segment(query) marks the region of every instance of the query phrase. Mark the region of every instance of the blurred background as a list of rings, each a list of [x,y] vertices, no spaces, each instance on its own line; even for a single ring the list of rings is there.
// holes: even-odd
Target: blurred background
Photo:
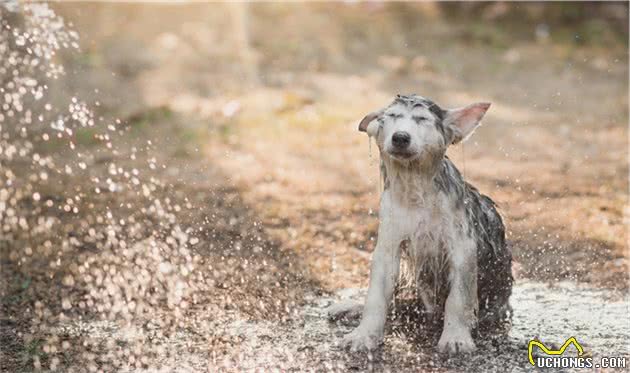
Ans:
[[[619,257],[626,240],[622,220],[627,189],[627,6],[620,3],[443,3],[393,4],[352,2],[329,4],[78,4],[52,4],[80,34],[81,52],[63,56],[68,75],[60,80],[60,89],[99,103],[98,114],[126,120],[147,138],[162,125],[173,128],[190,143],[163,149],[183,158],[205,156],[212,163],[224,169],[230,181],[244,187],[262,213],[288,220],[306,242],[291,245],[314,245],[302,230],[314,229],[316,218],[324,225],[337,224],[342,243],[323,241],[318,245],[328,256],[331,245],[363,246],[363,227],[373,231],[376,222],[361,213],[362,224],[338,221],[356,206],[376,208],[376,148],[370,165],[367,140],[353,129],[365,114],[388,103],[395,94],[416,92],[448,108],[484,100],[494,103],[484,125],[462,149],[452,149],[452,156],[470,179],[499,200],[510,223],[511,239],[524,246],[522,261],[532,260],[524,270],[534,272],[550,263],[540,263],[530,251],[542,246],[582,260],[562,268],[563,274],[581,274],[581,278],[609,276],[620,270],[622,261],[603,261],[601,256]],[[607,270],[589,271],[593,265],[613,265]]]
[[[190,367],[215,367],[229,360],[228,368],[274,366],[279,357],[242,359],[274,343],[273,332],[248,322],[264,320],[292,324],[301,306],[340,289],[366,286],[370,254],[376,239],[378,200],[378,150],[355,128],[364,115],[389,103],[395,94],[418,93],[449,109],[478,101],[493,102],[481,128],[464,144],[451,148],[448,154],[469,181],[498,202],[507,225],[517,282],[555,284],[560,281],[611,291],[627,291],[628,252],[625,219],[628,197],[628,3],[616,2],[231,3],[72,3],[53,3],[47,8],[63,20],[62,24],[43,10],[1,11],[6,53],[21,46],[17,31],[34,22],[47,29],[74,30],[49,59],[63,71],[34,72],[47,97],[32,114],[52,117],[21,129],[7,112],[17,100],[5,99],[5,130],[29,140],[28,160],[8,169],[0,187],[24,186],[25,193],[5,192],[15,211],[30,211],[29,222],[49,215],[53,229],[27,234],[5,222],[3,245],[2,311],[6,315],[2,332],[8,367],[64,367],[86,361],[96,369],[169,365],[154,356],[166,356],[180,366],[183,352]],[[137,266],[125,267],[130,277],[142,270],[159,268],[166,278],[155,279],[165,294],[132,291],[115,273],[125,273],[116,257],[131,254]],[[158,329],[168,329],[170,334],[137,339],[111,334],[122,321],[133,324],[143,317],[163,320]],[[313,367],[329,358],[327,350],[308,346],[300,351]],[[93,325],[101,337],[88,337],[74,321],[92,318],[113,323]],[[50,126],[67,110],[78,124],[69,132]],[[19,74],[5,66],[0,72],[7,93],[12,87],[5,84]],[[54,160],[45,179],[37,169],[47,156]],[[412,364],[388,349],[397,367]],[[197,335],[177,336],[186,323]],[[134,308],[146,297],[157,297],[146,302],[144,314]],[[157,259],[137,260],[147,251],[159,253]],[[170,265],[187,269],[174,278]],[[224,326],[252,331],[246,337]],[[163,351],[176,343],[179,347],[172,355]],[[59,324],[73,324],[61,335]],[[147,348],[168,337],[161,348]],[[96,267],[102,274],[84,277]],[[147,181],[132,181],[140,173]]]

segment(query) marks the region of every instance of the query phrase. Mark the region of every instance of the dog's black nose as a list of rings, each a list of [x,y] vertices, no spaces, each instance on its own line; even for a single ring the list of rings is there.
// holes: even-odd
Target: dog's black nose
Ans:
[[[402,149],[403,149],[409,146],[411,138],[408,132],[399,131],[395,132],[392,136],[392,144],[396,147]]]

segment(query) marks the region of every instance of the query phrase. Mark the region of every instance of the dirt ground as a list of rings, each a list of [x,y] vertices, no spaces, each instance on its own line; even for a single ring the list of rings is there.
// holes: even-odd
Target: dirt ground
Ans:
[[[79,280],[81,263],[134,276],[141,268],[153,272],[162,260],[144,256],[157,244],[144,239],[128,239],[129,253],[109,248],[106,254],[88,245],[78,245],[54,257],[64,264],[50,265],[51,256],[23,258],[22,253],[33,242],[0,240],[2,259],[0,335],[2,370],[15,371],[54,366],[62,370],[133,371],[137,369],[233,371],[260,368],[285,370],[379,370],[472,371],[525,369],[523,364],[505,361],[523,356],[522,339],[538,335],[525,329],[507,339],[479,342],[483,353],[475,358],[445,361],[431,350],[438,336],[429,326],[420,333],[394,317],[385,348],[371,356],[348,356],[331,343],[350,329],[324,322],[321,307],[341,296],[359,297],[367,282],[370,254],[376,241],[379,186],[377,148],[355,129],[363,115],[388,103],[396,93],[415,93],[432,98],[446,108],[478,101],[493,102],[482,126],[470,140],[448,152],[466,178],[498,202],[507,226],[517,283],[543,286],[540,297],[554,304],[550,288],[568,283],[600,300],[599,290],[621,302],[628,287],[627,215],[628,193],[628,35],[617,38],[613,28],[595,28],[586,21],[562,26],[540,17],[540,12],[552,15],[558,9],[528,9],[533,15],[514,23],[499,5],[485,11],[476,22],[444,6],[358,4],[140,5],[83,3],[52,6],[79,33],[81,49],[58,56],[68,73],[51,85],[51,103],[62,106],[69,94],[92,104],[105,123],[120,117],[122,128],[113,160],[103,156],[107,141],[77,140],[78,151],[92,155],[89,176],[107,175],[113,163],[125,170],[136,168],[160,186],[152,192],[164,203],[167,214],[194,242],[176,252],[159,246],[168,239],[154,233],[161,257],[171,254],[174,262],[191,271],[158,279],[170,297],[171,286],[185,282],[184,304],[172,306],[167,296],[145,306],[152,312],[129,318],[111,315],[106,301],[104,311],[90,306],[66,308],[63,300],[70,298],[75,305],[94,289]],[[80,202],[91,209],[151,220],[139,195],[131,193],[86,194]],[[91,218],[54,212],[64,228],[52,234],[60,239],[89,232]],[[47,184],[49,196],[63,200],[68,186],[81,186],[79,178],[59,176],[59,184]],[[61,159],[74,157],[76,152],[50,146],[46,150]],[[514,296],[525,303],[537,298],[524,291]],[[18,208],[29,209],[34,202],[25,197]],[[127,156],[134,148],[143,149],[136,159]],[[78,279],[68,286],[68,275]],[[125,262],[116,255],[130,255]]]

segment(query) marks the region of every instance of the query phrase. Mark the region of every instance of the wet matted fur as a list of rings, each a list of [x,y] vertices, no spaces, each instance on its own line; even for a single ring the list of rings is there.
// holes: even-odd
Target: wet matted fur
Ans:
[[[417,95],[398,96],[392,103],[380,111],[369,114],[359,125],[359,130],[376,139],[381,157],[381,172],[384,188],[381,198],[379,217],[380,221],[377,245],[373,255],[368,293],[364,307],[347,303],[330,307],[329,314],[333,319],[349,313],[362,316],[361,323],[343,342],[355,350],[375,348],[382,340],[387,311],[395,289],[409,290],[433,319],[443,320],[444,326],[438,347],[443,352],[467,352],[475,349],[472,333],[480,326],[485,329],[502,328],[510,322],[509,299],[512,287],[511,254],[506,242],[504,224],[494,202],[466,181],[445,154],[448,146],[462,141],[474,131],[490,104],[478,103],[460,109],[444,110],[432,101]]]
[[[453,193],[458,204],[463,204],[467,219],[472,222],[470,234],[476,237],[477,255],[478,328],[490,332],[508,327],[511,320],[511,308],[509,304],[513,280],[511,269],[512,255],[505,239],[505,228],[495,202],[487,196],[479,192],[477,188],[465,181],[459,171],[446,155],[434,180],[437,189],[445,193]],[[402,248],[401,272],[396,291],[403,297],[409,298],[411,293],[412,298],[422,301],[418,304],[423,312],[431,314],[433,319],[440,321],[443,317],[444,304],[448,293],[448,274],[447,267],[437,273],[434,266],[422,266],[418,268],[409,252],[409,247],[405,244]],[[381,178],[386,179],[386,172],[383,166]],[[432,297],[425,301],[423,297]]]

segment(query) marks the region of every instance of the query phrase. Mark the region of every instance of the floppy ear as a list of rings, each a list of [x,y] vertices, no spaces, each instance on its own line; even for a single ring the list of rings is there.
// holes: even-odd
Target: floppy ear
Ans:
[[[366,116],[362,119],[359,125],[358,130],[362,132],[368,132],[368,127],[370,123],[378,117],[380,113],[378,112],[372,112]]]
[[[475,103],[465,107],[456,109],[447,110],[444,122],[447,127],[451,128],[452,132],[452,137],[451,144],[455,144],[462,141],[472,134],[472,133],[479,125],[481,120],[490,106],[490,103]]]

